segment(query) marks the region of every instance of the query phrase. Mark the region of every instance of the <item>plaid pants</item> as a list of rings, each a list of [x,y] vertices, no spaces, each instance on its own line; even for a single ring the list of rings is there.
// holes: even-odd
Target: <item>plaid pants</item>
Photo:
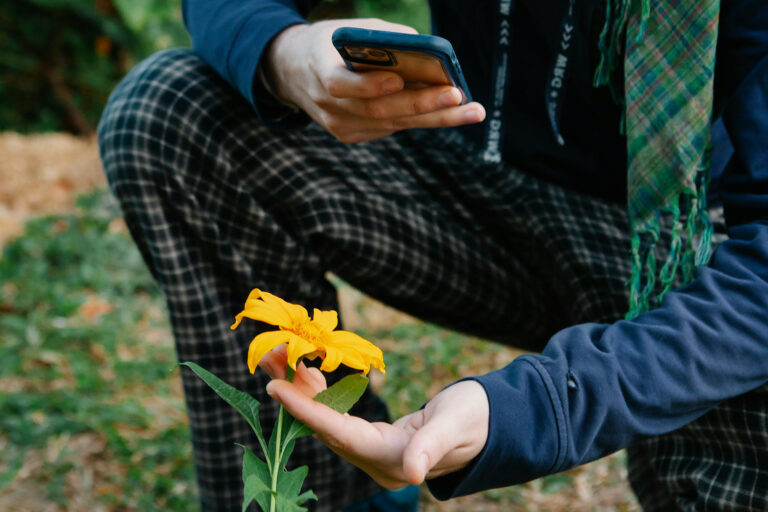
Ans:
[[[233,332],[228,327],[252,286],[312,307],[336,308],[336,292],[324,276],[330,270],[369,295],[427,321],[529,350],[540,350],[554,331],[584,321],[610,322],[622,317],[627,305],[625,283],[629,275],[629,241],[625,207],[549,184],[503,164],[490,166],[477,160],[467,142],[452,130],[408,131],[373,142],[349,146],[338,142],[316,126],[284,132],[267,129],[256,118],[248,104],[190,50],[175,50],[154,55],[132,71],[112,94],[99,127],[100,150],[107,176],[137,245],[167,298],[179,359],[195,361],[263,402],[263,417],[274,418],[277,409],[264,390],[267,379],[260,371],[251,377],[245,365],[247,346],[255,331],[252,322]],[[641,443],[631,450],[631,477],[647,510],[767,510],[768,454],[768,401],[764,390],[731,400],[680,431]],[[192,434],[203,510],[239,510],[242,498],[238,441],[257,449],[248,425],[204,384],[185,370],[182,375]],[[298,443],[293,463],[310,465],[308,484],[320,497],[313,510],[333,511],[377,491],[376,484],[310,438]],[[354,413],[370,419],[387,418],[382,402],[369,393]]]

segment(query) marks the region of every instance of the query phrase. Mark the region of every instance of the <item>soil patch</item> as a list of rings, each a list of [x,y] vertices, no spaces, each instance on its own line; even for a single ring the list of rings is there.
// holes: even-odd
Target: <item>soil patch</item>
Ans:
[[[71,211],[77,195],[106,184],[99,159],[95,138],[79,138],[71,135],[58,133],[26,135],[3,131],[0,135],[0,222],[0,245],[23,231],[24,221],[33,216]]]

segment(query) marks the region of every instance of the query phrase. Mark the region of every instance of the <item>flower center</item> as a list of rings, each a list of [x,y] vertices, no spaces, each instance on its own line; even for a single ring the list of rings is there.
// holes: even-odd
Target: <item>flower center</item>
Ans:
[[[322,346],[326,344],[327,340],[327,333],[319,326],[310,320],[303,320],[305,321],[294,322],[290,329],[294,334],[316,345]]]

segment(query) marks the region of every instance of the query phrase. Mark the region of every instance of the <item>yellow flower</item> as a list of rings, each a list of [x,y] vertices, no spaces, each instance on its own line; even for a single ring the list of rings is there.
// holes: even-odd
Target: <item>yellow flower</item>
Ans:
[[[294,371],[297,363],[303,356],[312,359],[319,356],[323,359],[320,369],[327,372],[334,371],[341,364],[360,370],[367,374],[372,366],[385,373],[382,351],[370,342],[351,332],[334,329],[338,326],[338,316],[336,311],[322,311],[315,309],[311,320],[305,307],[287,302],[272,294],[254,288],[246,301],[243,311],[238,314],[230,329],[236,329],[244,317],[278,326],[280,330],[261,333],[252,340],[248,354],[249,371],[253,374],[261,358],[275,347],[283,343],[287,343],[287,362]]]

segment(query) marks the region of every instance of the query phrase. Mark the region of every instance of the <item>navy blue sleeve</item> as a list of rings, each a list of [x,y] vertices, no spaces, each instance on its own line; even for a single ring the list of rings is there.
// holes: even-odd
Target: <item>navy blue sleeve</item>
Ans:
[[[485,388],[490,404],[490,421],[487,446],[464,471],[427,482],[432,493],[442,499],[518,483],[577,466],[627,446],[642,437],[670,432],[697,418],[724,400],[745,393],[768,382],[768,191],[768,4],[762,0],[731,0],[722,2],[716,90],[716,112],[721,115],[734,150],[719,183],[730,239],[719,246],[708,265],[699,269],[693,282],[667,295],[659,308],[632,319],[611,324],[585,324],[567,328],[554,336],[540,355],[525,355],[502,369],[475,379]]]
[[[288,115],[291,110],[273,99],[258,80],[257,71],[261,58],[272,39],[287,27],[305,22],[304,16],[317,1],[309,0],[183,0],[182,5],[184,21],[197,53],[252,104],[263,121],[273,122]]]

